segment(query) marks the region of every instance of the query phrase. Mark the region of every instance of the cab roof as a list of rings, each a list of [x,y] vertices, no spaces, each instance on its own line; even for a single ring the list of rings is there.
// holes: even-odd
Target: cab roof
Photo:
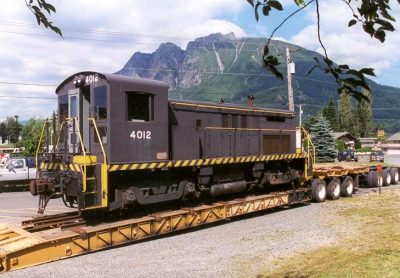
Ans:
[[[83,71],[74,74],[65,79],[56,89],[56,94],[58,94],[61,89],[68,83],[72,81],[75,78],[81,75],[82,76],[86,76],[96,74],[101,78],[105,80],[109,83],[133,83],[151,86],[162,87],[166,88],[167,89],[169,88],[169,84],[165,82],[154,80],[147,79],[136,77],[126,76],[114,74],[89,71]]]

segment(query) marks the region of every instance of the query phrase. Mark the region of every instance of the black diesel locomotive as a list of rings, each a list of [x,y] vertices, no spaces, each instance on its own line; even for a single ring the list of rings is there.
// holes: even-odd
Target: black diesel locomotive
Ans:
[[[168,100],[168,84],[158,81],[94,72],[81,72],[70,76],[55,89],[58,96],[59,122],[57,132],[45,131],[56,124],[51,122],[44,130],[42,142],[53,141],[53,146],[39,146],[38,150],[46,150],[45,160],[40,167],[37,178],[30,186],[32,195],[40,195],[40,212],[51,198],[62,197],[66,205],[77,206],[82,210],[102,209],[111,211],[135,206],[148,205],[185,199],[208,198],[254,190],[271,191],[279,187],[293,188],[302,186],[308,181],[311,167],[309,157],[296,146],[296,122],[292,111],[203,102]],[[46,139],[46,135],[57,134],[52,140]]]

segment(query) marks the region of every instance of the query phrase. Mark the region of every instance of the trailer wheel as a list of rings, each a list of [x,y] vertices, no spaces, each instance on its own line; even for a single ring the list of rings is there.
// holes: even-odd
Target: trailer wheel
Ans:
[[[391,184],[392,180],[392,178],[390,172],[390,170],[392,169],[388,168],[384,170],[382,174],[383,182],[383,186],[387,186]]]
[[[382,186],[383,182],[383,180],[382,175],[377,172],[373,170],[368,173],[367,180],[368,187],[375,187]]]
[[[346,176],[344,180],[341,184],[340,186],[341,196],[346,197],[351,197],[353,193],[354,189],[354,182],[352,177],[348,176]]]
[[[327,198],[330,200],[335,200],[340,198],[341,190],[340,186],[341,184],[339,179],[335,177],[329,183],[327,187]]]
[[[399,180],[399,173],[397,168],[390,168],[391,182],[393,184],[398,184]]]
[[[317,179],[313,179],[312,182],[312,200],[315,202],[320,203],[325,201],[326,199],[326,184],[324,180]]]

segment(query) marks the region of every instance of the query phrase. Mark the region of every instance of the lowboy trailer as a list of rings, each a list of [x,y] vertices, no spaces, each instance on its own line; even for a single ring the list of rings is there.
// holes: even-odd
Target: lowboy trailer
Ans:
[[[69,215],[36,217],[31,221],[24,221],[21,227],[9,224],[0,224],[0,273],[6,272],[54,261],[126,244],[139,242],[142,240],[217,222],[225,221],[236,217],[280,207],[309,203],[311,200],[322,202],[328,199],[334,200],[342,197],[350,197],[361,183],[365,183],[369,186],[379,186],[398,183],[399,177],[397,167],[388,167],[380,170],[379,167],[349,166],[345,167],[335,166],[316,166],[313,170],[313,178],[311,187],[242,198],[229,201],[221,201],[210,204],[184,208],[172,211],[161,212],[143,217],[128,219],[94,226],[86,225],[78,214],[75,220]],[[56,222],[67,218],[69,220],[64,222]],[[38,223],[39,226],[33,226]]]

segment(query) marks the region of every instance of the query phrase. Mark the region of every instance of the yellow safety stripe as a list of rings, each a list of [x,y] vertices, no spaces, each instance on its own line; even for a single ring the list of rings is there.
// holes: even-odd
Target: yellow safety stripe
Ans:
[[[70,164],[52,163],[44,163],[44,162],[40,165],[39,169],[44,170],[68,170],[81,173],[82,171],[81,165],[77,164]]]
[[[181,160],[158,162],[134,163],[121,164],[109,165],[107,169],[111,172],[115,171],[134,170],[153,169],[168,168],[187,167],[211,165],[232,164],[236,163],[257,162],[263,161],[286,160],[296,159],[301,158],[305,158],[307,154],[297,154],[292,154],[270,155],[253,156],[231,157],[213,158],[201,159],[185,160]]]

